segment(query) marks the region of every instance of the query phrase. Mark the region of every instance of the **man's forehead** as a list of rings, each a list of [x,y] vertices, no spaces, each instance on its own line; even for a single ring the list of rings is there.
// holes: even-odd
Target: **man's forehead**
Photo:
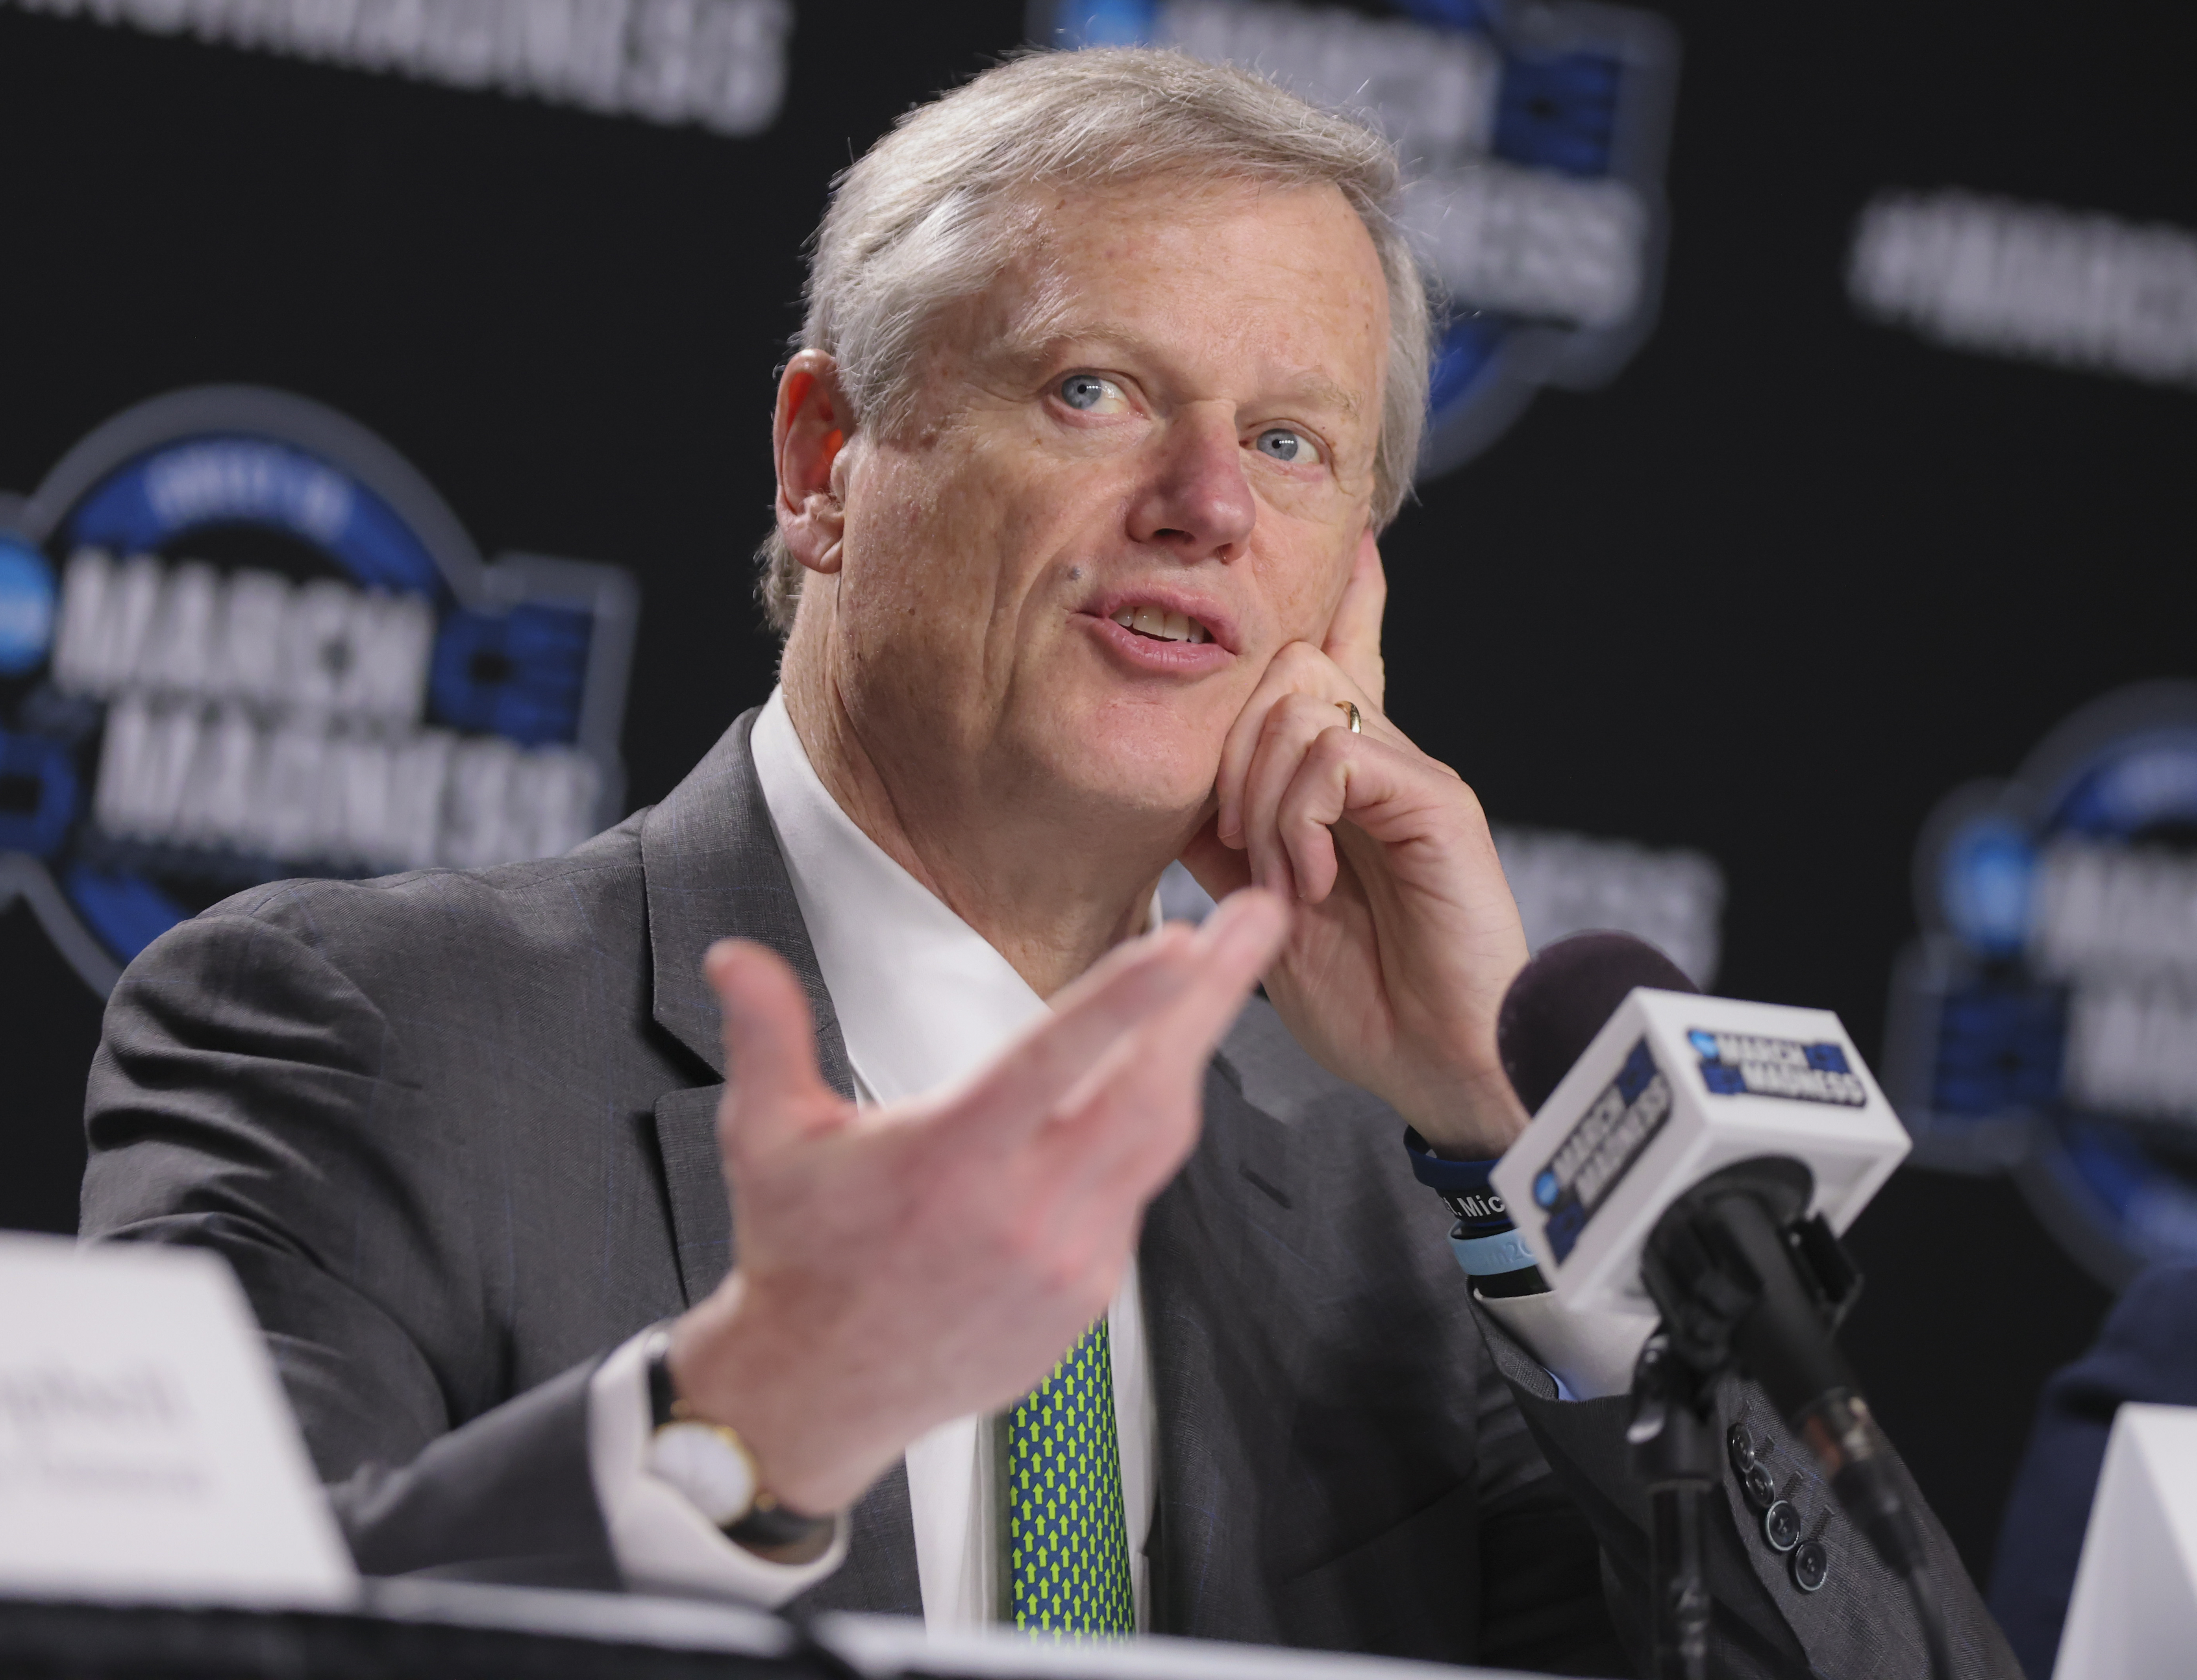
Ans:
[[[978,357],[1002,371],[1036,379],[1066,360],[1112,360],[1156,368],[1216,351],[1253,378],[1262,392],[1354,415],[1377,403],[1377,392],[1356,389],[1361,370],[1378,379],[1385,339],[1386,285],[1371,239],[1342,193],[1331,186],[1279,188],[1193,182],[1175,191],[1163,186],[1048,193],[1024,203],[1014,252],[979,305]]]

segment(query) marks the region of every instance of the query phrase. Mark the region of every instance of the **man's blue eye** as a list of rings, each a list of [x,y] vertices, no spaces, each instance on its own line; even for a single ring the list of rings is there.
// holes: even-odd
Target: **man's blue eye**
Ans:
[[[1294,462],[1310,454],[1307,442],[1301,435],[1290,429],[1276,427],[1261,433],[1255,441],[1255,448],[1280,461]]]
[[[1087,410],[1098,405],[1106,397],[1107,382],[1095,375],[1075,374],[1064,379],[1060,387],[1061,398],[1070,407],[1081,410]]]

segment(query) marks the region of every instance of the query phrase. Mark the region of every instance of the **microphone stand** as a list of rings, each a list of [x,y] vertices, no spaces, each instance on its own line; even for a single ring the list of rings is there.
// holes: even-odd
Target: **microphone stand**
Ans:
[[[1652,1511],[1649,1556],[1652,1673],[1656,1680],[1703,1680],[1705,1677],[1711,1602],[1703,1575],[1701,1545],[1701,1503],[1713,1486],[1714,1456],[1707,1407],[1708,1385],[1675,1353],[1668,1335],[1658,1333],[1643,1346],[1632,1386],[1633,1416],[1626,1434],[1635,1468],[1649,1489]]]
[[[1636,1370],[1629,1441],[1634,1463],[1652,1493],[1651,1615],[1657,1680],[1704,1680],[1709,1605],[1700,1563],[1702,1502],[1717,1477],[1710,1407],[1716,1380],[1738,1369],[1754,1375],[1818,1460],[1838,1495],[1887,1566],[1905,1580],[1920,1621],[1933,1675],[1951,1680],[1950,1644],[1917,1522],[1892,1470],[1892,1458],[1832,1335],[1858,1295],[1862,1277],[1825,1220],[1805,1216],[1813,1190],[1812,1173],[1796,1159],[1765,1157],[1736,1163],[1706,1179],[1666,1209],[1644,1247],[1641,1276],[1662,1318]]]

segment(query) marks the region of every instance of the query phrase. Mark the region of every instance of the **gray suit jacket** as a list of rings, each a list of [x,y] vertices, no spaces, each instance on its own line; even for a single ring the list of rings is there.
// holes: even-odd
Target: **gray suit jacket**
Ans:
[[[852,1089],[843,1041],[780,860],[748,753],[749,714],[669,798],[555,861],[361,882],[290,882],[241,895],[166,935],[133,964],[113,995],[89,1086],[85,1234],[212,1247],[232,1262],[253,1304],[362,1568],[606,1586],[617,1581],[587,1464],[587,1378],[608,1348],[704,1297],[731,1266],[735,1245],[711,1125],[723,1075],[716,1006],[699,970],[711,940],[740,935],[777,949],[809,988],[826,1077]],[[1645,1499],[1625,1469],[1621,1400],[1562,1405],[1545,1372],[1478,1314],[1446,1249],[1444,1210],[1410,1178],[1394,1113],[1313,1064],[1262,1003],[1253,1003],[1209,1070],[1200,1145],[1148,1212],[1139,1253],[1161,1443],[1150,1569],[1156,1628],[1210,1637],[1616,1672],[1638,1661]],[[1777,1440],[1775,1463],[1835,1558],[1830,1585],[1800,1595],[1732,1487],[1710,1538],[1719,1669],[1736,1675],[1922,1671],[1910,1612],[1757,1395],[1732,1384],[1725,1404]],[[859,1503],[848,1563],[803,1604],[920,1613],[906,1479],[896,1469]],[[2003,1643],[1933,1524],[1968,1672],[2014,1675]]]

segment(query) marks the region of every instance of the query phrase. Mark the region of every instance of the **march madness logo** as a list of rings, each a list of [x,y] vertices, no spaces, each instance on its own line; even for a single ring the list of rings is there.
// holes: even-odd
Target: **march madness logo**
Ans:
[[[1673,1109],[1670,1081],[1657,1066],[1644,1039],[1635,1044],[1614,1078],[1586,1109],[1533,1180],[1533,1199],[1548,1216],[1543,1231],[1558,1264],[1568,1259],[1589,1223],[1660,1132]]]
[[[629,574],[610,565],[521,554],[484,563],[434,491],[384,443],[333,411],[282,392],[225,386],[180,392],[128,410],[73,449],[26,501],[0,499],[0,902],[23,895],[87,984],[108,990],[122,965],[168,927],[238,889],[293,875],[364,876],[432,865],[477,866],[559,854],[616,817],[623,791],[617,748],[638,600]]]
[[[1858,1076],[1852,1073],[1843,1046],[1832,1042],[1807,1042],[1773,1037],[1695,1028],[1688,1034],[1705,1086],[1712,1095],[1754,1095],[1853,1107],[1866,1106],[1868,1091]]]
[[[2046,737],[2009,780],[1972,783],[1949,794],[1922,829],[1914,873],[1921,931],[1896,968],[1885,1058],[1886,1091],[1916,1140],[1916,1164],[2010,1173],[2043,1220],[2075,1258],[2116,1288],[2147,1261],[2197,1260],[2197,684],[2158,681],[2119,691],[2083,708]]]
[[[1395,142],[1409,177],[1401,217],[1429,273],[1447,296],[1447,323],[1431,369],[1430,416],[1419,477],[1432,478],[1463,464],[1499,438],[1544,385],[1585,390],[1609,383],[1647,339],[1659,307],[1668,229],[1662,182],[1679,61],[1676,33],[1653,13],[1597,3],[1503,4],[1498,0],[1398,0],[1398,15],[1258,0],[1031,0],[1029,31],[1035,43],[1067,48],[1150,43],[1258,70],[1319,104],[1364,112]]]

